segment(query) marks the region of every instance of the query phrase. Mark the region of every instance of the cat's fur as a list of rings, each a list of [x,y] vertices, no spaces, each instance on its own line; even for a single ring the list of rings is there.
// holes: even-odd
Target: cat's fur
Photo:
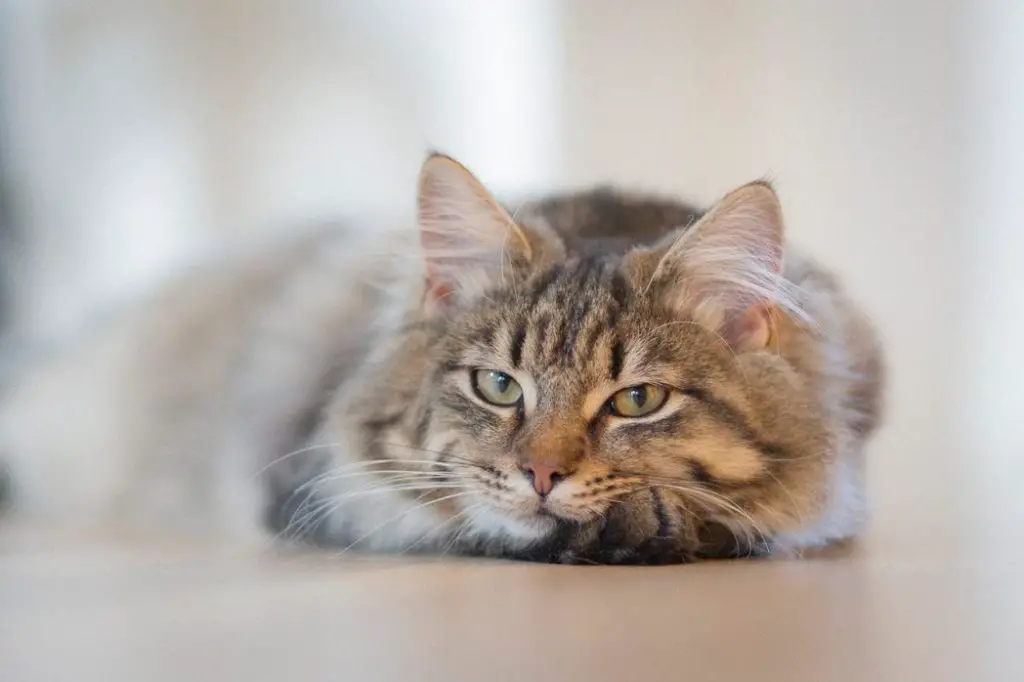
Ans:
[[[864,518],[863,447],[879,416],[882,374],[878,344],[871,328],[826,272],[787,247],[782,267],[781,213],[772,188],[760,182],[735,190],[704,215],[678,202],[597,190],[528,203],[510,216],[462,166],[437,154],[425,163],[420,188],[420,247],[407,231],[328,230],[232,263],[195,272],[94,339],[33,373],[9,395],[0,413],[0,456],[12,470],[13,515],[69,522],[162,526],[260,539],[269,534],[364,550],[471,553],[581,562],[681,561],[703,555],[813,548],[855,534]],[[669,388],[666,407],[648,418],[628,419],[610,413],[608,400],[617,390],[645,382]],[[475,368],[503,371],[523,385],[523,400],[511,409],[489,406],[470,385]],[[561,479],[544,499],[535,492],[525,471],[540,461]]]

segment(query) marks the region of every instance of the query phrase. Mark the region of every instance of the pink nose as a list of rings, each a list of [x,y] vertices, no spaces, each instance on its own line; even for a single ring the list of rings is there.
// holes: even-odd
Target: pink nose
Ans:
[[[566,477],[566,473],[561,472],[559,467],[545,463],[531,462],[523,467],[523,472],[530,479],[535,490],[542,497],[547,496],[558,482]]]

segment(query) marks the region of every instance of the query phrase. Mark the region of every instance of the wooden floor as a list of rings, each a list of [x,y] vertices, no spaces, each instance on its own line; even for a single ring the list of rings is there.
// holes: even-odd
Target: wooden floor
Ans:
[[[1021,504],[1009,483],[949,479],[953,471],[933,471],[931,477],[899,478],[895,466],[879,489],[878,515],[861,546],[801,561],[734,562],[659,568],[559,567],[492,562],[341,560],[325,556],[240,556],[212,550],[105,538],[60,538],[8,528],[0,536],[0,678],[3,682],[78,681],[246,680],[250,682],[333,680],[692,680],[869,681],[1024,680],[1024,555],[1019,524]]]

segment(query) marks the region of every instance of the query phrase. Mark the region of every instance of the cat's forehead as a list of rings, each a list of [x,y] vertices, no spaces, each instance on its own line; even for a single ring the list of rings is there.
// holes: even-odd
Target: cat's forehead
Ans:
[[[532,307],[541,304],[558,306],[580,299],[594,300],[610,297],[621,306],[625,305],[630,292],[619,258],[599,255],[573,258],[553,265],[533,274],[521,285],[520,294]]]
[[[661,311],[630,285],[618,262],[604,258],[583,258],[558,264],[489,297],[471,317],[471,330],[464,338],[475,361],[544,376],[549,379],[618,381],[635,364],[669,357],[652,331],[665,322]]]

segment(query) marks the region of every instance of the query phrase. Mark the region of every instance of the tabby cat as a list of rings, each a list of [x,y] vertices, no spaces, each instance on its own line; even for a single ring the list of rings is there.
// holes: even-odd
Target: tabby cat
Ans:
[[[11,517],[47,522],[152,526],[260,541],[274,538],[306,541],[348,550],[471,554],[581,563],[679,562],[709,556],[796,552],[853,536],[864,521],[863,450],[880,414],[881,362],[875,335],[829,274],[784,245],[780,204],[770,184],[755,181],[728,194],[703,215],[681,203],[602,189],[531,202],[510,213],[457,161],[434,153],[422,167],[418,198],[419,243],[403,230],[329,230],[195,272],[82,345],[36,370],[9,393],[0,413],[0,452],[10,472]]]

